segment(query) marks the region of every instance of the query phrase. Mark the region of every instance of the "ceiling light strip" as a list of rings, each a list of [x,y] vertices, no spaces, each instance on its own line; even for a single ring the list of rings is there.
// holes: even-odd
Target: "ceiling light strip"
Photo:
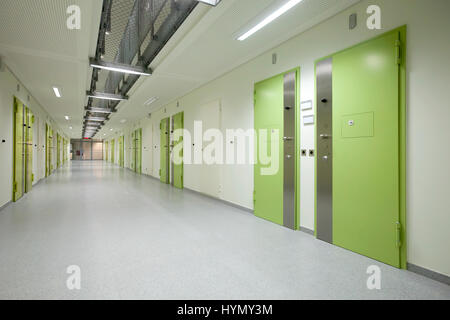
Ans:
[[[89,92],[89,91],[86,93],[89,98],[101,99],[106,100],[110,100],[119,101],[128,100],[128,97],[123,95],[119,95],[106,93],[94,92]]]
[[[267,25],[272,22],[285,13],[304,0],[290,0],[284,5],[275,11],[255,26],[245,33],[238,38],[239,41],[243,41],[255,33],[263,28]]]
[[[96,60],[91,58],[90,61],[90,66],[94,68],[107,70],[110,71],[129,74],[140,75],[145,76],[149,76],[151,75],[151,71],[143,67],[137,66],[128,65],[124,64],[108,62],[99,60]]]

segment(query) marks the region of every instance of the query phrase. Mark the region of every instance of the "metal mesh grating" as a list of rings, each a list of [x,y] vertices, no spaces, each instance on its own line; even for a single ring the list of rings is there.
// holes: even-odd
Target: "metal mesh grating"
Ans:
[[[104,51],[103,60],[130,65],[147,67],[151,61],[197,4],[197,0],[113,0],[104,0],[105,8],[111,8],[111,34],[105,36],[104,49],[100,40],[100,48]],[[100,89],[104,92],[113,94],[126,93],[139,77],[116,72],[108,72],[106,77],[102,71],[95,80],[91,89]],[[104,100],[96,101],[94,105],[91,98],[89,104],[103,108],[114,108],[117,104]],[[118,34],[122,34],[119,41]],[[157,43],[152,46],[153,42]],[[145,54],[150,49],[149,53]]]

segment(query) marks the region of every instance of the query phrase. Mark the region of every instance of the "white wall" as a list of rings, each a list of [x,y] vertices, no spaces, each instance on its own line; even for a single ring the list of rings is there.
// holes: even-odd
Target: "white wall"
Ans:
[[[146,133],[153,125],[153,157],[145,156],[145,166],[150,166],[149,160],[153,158],[153,176],[158,177],[159,165],[159,122],[163,117],[185,110],[185,117],[200,107],[214,100],[220,100],[222,105],[221,128],[253,128],[253,87],[254,83],[295,67],[301,66],[301,101],[314,100],[314,64],[315,60],[364,41],[389,30],[404,25],[408,26],[407,45],[407,231],[408,262],[450,276],[450,257],[449,253],[450,235],[450,201],[448,195],[450,191],[450,171],[448,167],[450,160],[450,149],[447,144],[450,139],[450,104],[447,96],[450,91],[450,41],[448,41],[450,0],[369,0],[358,4],[213,81],[178,99],[180,107],[175,102],[152,114],[152,119],[145,119],[125,130],[131,133],[131,128],[143,127]],[[220,198],[252,209],[253,166],[223,166],[218,168],[221,188]],[[301,226],[314,230],[314,160],[310,158],[301,158]],[[373,4],[381,5],[382,13],[382,30],[369,30],[365,24],[367,7]],[[301,148],[314,149],[314,128],[301,125]],[[348,18],[350,13],[357,13],[359,26],[351,32],[348,28]],[[271,57],[274,52],[278,54],[278,63],[273,66]],[[144,137],[144,144],[149,145],[147,133]],[[210,193],[205,189],[199,191]]]
[[[11,201],[12,197],[13,161],[13,100],[15,95],[32,111],[35,116],[35,128],[33,138],[33,171],[35,178],[34,183],[45,177],[45,123],[49,123],[53,127],[55,134],[59,130],[56,124],[30,93],[11,72],[7,67],[3,72],[0,73],[0,207]],[[54,155],[54,168],[56,168],[56,149]],[[20,86],[18,91],[17,89],[18,84]],[[4,139],[5,143],[1,142]]]

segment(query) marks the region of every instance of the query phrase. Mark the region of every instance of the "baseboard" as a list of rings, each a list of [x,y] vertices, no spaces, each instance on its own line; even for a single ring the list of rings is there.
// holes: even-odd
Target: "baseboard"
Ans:
[[[253,210],[243,206],[236,204],[232,202],[221,199],[218,198],[201,192],[187,188],[182,189],[190,192],[218,201],[227,205],[244,211],[249,213],[254,214],[254,212]]]
[[[153,176],[154,175],[146,174],[141,174],[144,176],[152,179],[158,181],[160,181],[160,179]]]
[[[0,207],[0,211],[1,211],[7,207],[13,202],[11,201],[8,202],[2,206]]]
[[[314,231],[310,229],[302,227],[301,228],[300,226],[299,231],[301,231],[310,235],[314,235]]]
[[[407,266],[407,270],[421,275],[426,277],[448,285],[450,285],[450,277],[440,273],[433,271],[427,269],[410,263],[408,263]]]

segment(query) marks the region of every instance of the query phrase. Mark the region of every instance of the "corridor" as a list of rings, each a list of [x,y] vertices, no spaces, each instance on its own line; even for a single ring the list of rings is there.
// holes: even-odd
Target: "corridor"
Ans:
[[[18,202],[0,211],[0,299],[272,299],[450,299],[450,287],[408,271],[396,269],[351,252],[318,240],[306,233],[293,231],[255,217],[249,213],[188,190],[178,190],[153,179],[102,161],[73,161],[36,186],[34,190]],[[366,269],[371,265],[380,266],[382,273],[381,290],[368,290]],[[81,290],[69,290],[66,285],[68,277],[67,268],[73,265],[79,266],[81,271]]]

